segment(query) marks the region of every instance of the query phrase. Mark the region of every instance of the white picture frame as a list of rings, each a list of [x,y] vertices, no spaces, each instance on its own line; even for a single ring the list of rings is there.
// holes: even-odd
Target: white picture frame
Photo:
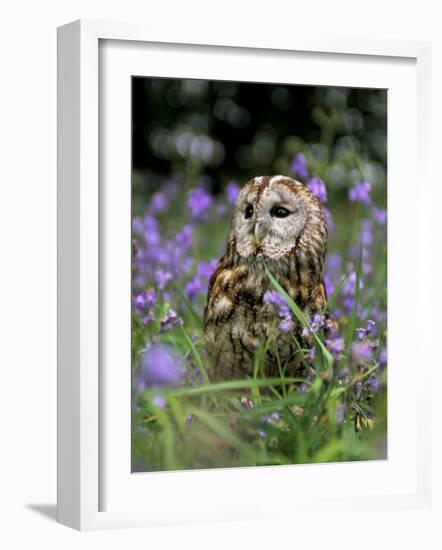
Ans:
[[[333,58],[360,63],[374,58],[381,63],[410,63],[414,66],[417,94],[409,99],[415,102],[417,117],[416,136],[403,147],[414,148],[409,156],[412,175],[418,163],[421,180],[427,183],[418,187],[419,209],[416,222],[418,229],[414,237],[418,246],[418,261],[412,276],[421,282],[413,307],[419,308],[421,316],[431,311],[430,224],[431,184],[425,175],[428,168],[429,124],[431,113],[428,84],[430,76],[430,43],[335,37],[307,38],[301,35],[280,38],[278,42],[266,43],[265,37],[253,38],[212,36],[187,36],[185,30],[172,36],[133,24],[92,21],[78,21],[59,28],[58,34],[58,416],[58,522],[81,530],[239,519],[259,519],[270,514],[264,510],[265,498],[275,502],[280,498],[270,487],[287,482],[295,467],[266,468],[262,499],[242,493],[230,503],[227,494],[210,504],[210,493],[204,493],[204,487],[217,487],[219,491],[225,483],[252,484],[258,469],[203,472],[163,473],[118,482],[119,489],[112,492],[112,507],[103,500],[103,484],[111,483],[126,461],[112,445],[112,454],[122,459],[116,468],[104,459],[111,450],[105,437],[107,392],[121,391],[121,405],[127,405],[127,397],[118,382],[102,386],[103,354],[99,344],[103,329],[102,302],[107,300],[103,256],[103,233],[110,228],[99,221],[117,208],[127,208],[127,202],[116,197],[102,201],[105,194],[100,184],[100,156],[101,152],[100,115],[104,108],[100,92],[101,48],[105,41],[124,45],[124,55],[137,56],[129,51],[143,45],[167,45],[175,52],[197,48],[209,62],[216,49],[228,52],[232,59],[243,54],[283,56],[296,52],[324,58],[326,63]],[[284,498],[285,509],[311,513],[339,501],[341,510],[352,509],[356,503],[361,510],[376,509],[420,508],[428,506],[431,500],[431,435],[427,421],[431,405],[425,387],[429,383],[430,367],[429,363],[421,366],[419,381],[408,389],[417,400],[405,422],[412,427],[415,455],[406,468],[413,469],[413,483],[410,489],[405,483],[410,470],[404,469],[397,479],[398,485],[382,491],[377,488],[364,494],[353,494],[350,476],[345,494],[313,492],[311,496]],[[142,507],[136,497],[130,505],[132,486],[142,484],[156,492],[163,485],[167,497],[150,507]],[[327,480],[352,465],[316,465],[315,475]],[[167,75],[159,73],[155,76],[195,76],[184,64],[181,69],[172,66]],[[178,496],[195,492],[185,509]],[[404,202],[398,209],[405,211],[413,205],[413,199]],[[131,68],[126,56],[120,65],[130,73]],[[422,347],[431,339],[428,333],[421,336]],[[176,503],[169,504],[172,491],[177,493]],[[401,404],[393,394],[392,402],[397,409]],[[381,475],[394,477],[394,462],[392,470]],[[302,474],[308,478],[310,469],[306,466]],[[124,440],[126,432],[116,430]],[[379,475],[373,467],[370,475]],[[397,318],[399,335],[401,325]]]

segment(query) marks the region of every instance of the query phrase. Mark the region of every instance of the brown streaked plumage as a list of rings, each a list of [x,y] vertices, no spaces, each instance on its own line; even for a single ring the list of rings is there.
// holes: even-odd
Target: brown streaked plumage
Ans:
[[[274,290],[265,271],[264,263],[308,318],[323,308],[326,302],[323,273],[327,242],[327,228],[321,204],[303,184],[284,176],[263,176],[252,179],[243,187],[236,201],[225,254],[220,260],[209,284],[207,303],[204,314],[206,347],[213,361],[212,376],[218,379],[240,378],[253,373],[255,351],[261,342],[267,340],[268,346],[264,367],[266,376],[278,375],[278,356],[287,376],[297,376],[303,372],[302,362],[293,335],[303,347],[311,345],[302,334],[302,327],[295,321],[291,332],[283,332],[278,327],[280,319],[274,306],[263,301],[265,291]]]

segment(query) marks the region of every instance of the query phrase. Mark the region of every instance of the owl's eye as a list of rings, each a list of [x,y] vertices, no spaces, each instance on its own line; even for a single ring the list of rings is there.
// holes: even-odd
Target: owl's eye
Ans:
[[[248,219],[252,217],[253,213],[253,207],[250,205],[248,205],[245,210],[244,213],[245,220],[246,219]]]
[[[270,212],[271,216],[279,218],[284,218],[290,215],[291,212],[287,209],[283,207],[280,206],[272,208]]]

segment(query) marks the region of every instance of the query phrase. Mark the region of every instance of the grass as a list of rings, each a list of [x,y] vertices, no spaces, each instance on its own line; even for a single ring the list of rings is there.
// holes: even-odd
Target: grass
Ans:
[[[363,371],[351,367],[350,357],[344,353],[339,361],[335,361],[319,335],[314,333],[317,370],[306,379],[284,377],[282,364],[279,377],[266,378],[261,367],[266,349],[266,341],[262,343],[257,353],[253,377],[243,379],[212,383],[210,379],[210,363],[204,349],[202,323],[194,307],[179,294],[191,320],[193,340],[183,325],[178,326],[159,337],[173,347],[184,357],[187,370],[198,369],[202,380],[178,387],[149,388],[139,396],[133,415],[133,467],[134,471],[181,470],[205,468],[310,463],[363,460],[383,458],[385,451],[386,417],[386,390],[382,390],[375,401],[368,391],[357,399],[356,394],[363,383],[375,372],[379,372],[379,365],[375,360]],[[270,282],[285,299],[294,315],[308,329],[310,323],[268,270]],[[349,349],[356,324],[357,301],[345,329]],[[134,347],[145,344],[149,337],[140,335],[146,328],[134,321]],[[339,296],[342,281],[329,301],[335,301]],[[155,397],[160,394],[163,399],[161,406],[155,405]],[[345,406],[344,418],[340,419],[337,410]],[[349,374],[344,377],[339,373],[350,365]],[[357,282],[360,276],[361,263],[358,259]],[[380,373],[384,383],[386,373]]]

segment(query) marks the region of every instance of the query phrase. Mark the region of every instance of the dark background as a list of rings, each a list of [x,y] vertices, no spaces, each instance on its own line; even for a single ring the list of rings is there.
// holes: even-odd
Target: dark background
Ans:
[[[164,177],[204,174],[211,190],[218,193],[228,180],[237,179],[241,184],[250,177],[258,175],[284,173],[289,174],[291,161],[295,153],[303,149],[304,144],[318,144],[317,155],[330,155],[346,146],[345,140],[351,135],[358,154],[378,164],[382,171],[386,169],[386,90],[370,90],[364,89],[197,80],[133,77],[133,168],[137,178],[134,187],[144,194],[149,195],[158,188]]]

